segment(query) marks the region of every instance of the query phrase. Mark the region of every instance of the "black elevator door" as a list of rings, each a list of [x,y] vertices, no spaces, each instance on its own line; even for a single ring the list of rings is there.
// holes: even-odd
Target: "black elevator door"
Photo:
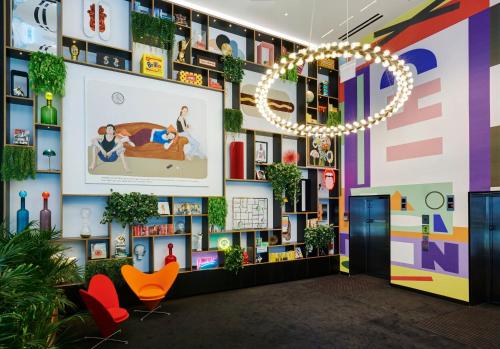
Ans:
[[[492,193],[471,193],[469,202],[470,236],[469,246],[470,252],[470,276],[471,302],[476,303],[485,301],[490,302],[500,303],[500,193],[490,192]]]
[[[390,222],[389,196],[350,196],[350,212],[349,265],[350,274],[364,273],[375,276],[388,279],[390,271],[390,244],[389,240]]]

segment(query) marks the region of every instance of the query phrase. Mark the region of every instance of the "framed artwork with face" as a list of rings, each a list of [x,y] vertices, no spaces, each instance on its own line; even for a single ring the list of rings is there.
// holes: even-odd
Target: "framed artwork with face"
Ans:
[[[257,141],[255,143],[255,162],[258,163],[268,163],[268,146],[267,142]]]

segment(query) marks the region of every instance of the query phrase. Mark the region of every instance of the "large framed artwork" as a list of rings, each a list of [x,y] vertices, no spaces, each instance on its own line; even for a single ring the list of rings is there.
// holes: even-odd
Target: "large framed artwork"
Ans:
[[[63,103],[65,111],[63,137],[65,146],[64,159],[64,193],[101,193],[109,190],[151,192],[146,186],[159,186],[155,191],[181,195],[215,195],[221,192],[222,164],[222,93],[167,82],[107,72],[101,70],[68,64],[69,85]],[[200,186],[207,189],[200,192]]]

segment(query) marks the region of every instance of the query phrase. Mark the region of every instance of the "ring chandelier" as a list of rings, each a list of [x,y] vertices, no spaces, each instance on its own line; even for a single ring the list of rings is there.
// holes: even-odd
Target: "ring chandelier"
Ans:
[[[378,46],[373,47],[369,44],[342,42],[338,43],[334,42],[320,45],[316,48],[305,48],[281,58],[280,63],[274,63],[272,69],[268,69],[257,86],[255,95],[258,110],[263,117],[272,124],[290,133],[302,136],[328,136],[333,137],[356,133],[384,121],[401,108],[408,99],[413,87],[413,81],[412,74],[408,65],[396,55],[391,55],[389,50],[383,50]],[[368,62],[373,62],[384,66],[393,74],[397,82],[397,92],[393,99],[377,113],[361,120],[329,127],[293,123],[275,114],[268,105],[268,93],[271,86],[281,75],[297,66],[302,66],[305,62],[309,63],[318,60],[338,57],[364,59]]]

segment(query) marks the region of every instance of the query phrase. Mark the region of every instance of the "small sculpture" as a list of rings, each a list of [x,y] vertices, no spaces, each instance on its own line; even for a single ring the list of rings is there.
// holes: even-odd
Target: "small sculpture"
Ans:
[[[25,199],[27,195],[27,191],[21,191],[20,190],[19,195],[21,199],[21,206],[19,210],[17,212],[17,230],[16,228],[17,233],[19,233],[25,230],[29,223],[29,212],[25,207]]]
[[[70,47],[70,52],[72,61],[73,60],[78,60],[78,55],[79,57],[80,50],[74,41],[73,43]]]
[[[44,231],[50,230],[52,229],[51,222],[51,212],[48,208],[48,198],[50,197],[50,193],[48,192],[44,192],[42,193],[43,203],[43,208],[40,212],[40,230],[46,230]]]
[[[19,87],[15,87],[13,91],[14,96],[19,97],[25,97],[25,94],[21,87],[17,86]]]
[[[172,251],[173,249],[173,245],[174,244],[170,243],[168,245],[169,254],[165,257],[165,265],[169,264],[167,263],[175,262],[177,260],[175,256],[174,256]]]
[[[246,250],[244,250],[243,253],[243,264],[249,264],[249,258],[248,254]]]
[[[82,208],[80,212],[80,213],[82,220],[82,226],[81,230],[80,235],[83,238],[89,238],[91,235],[91,231],[89,223],[89,219],[91,214],[91,210],[88,208]]]
[[[307,90],[306,95],[306,99],[307,103],[310,103],[314,101],[315,96],[313,92],[309,90]]]
[[[177,58],[177,62],[184,63],[185,63],[185,52],[187,49],[190,40],[186,41],[185,39],[181,40],[178,42],[179,52]]]
[[[141,261],[145,255],[146,251],[145,246],[141,244],[136,244],[134,248],[134,253],[138,261]]]

